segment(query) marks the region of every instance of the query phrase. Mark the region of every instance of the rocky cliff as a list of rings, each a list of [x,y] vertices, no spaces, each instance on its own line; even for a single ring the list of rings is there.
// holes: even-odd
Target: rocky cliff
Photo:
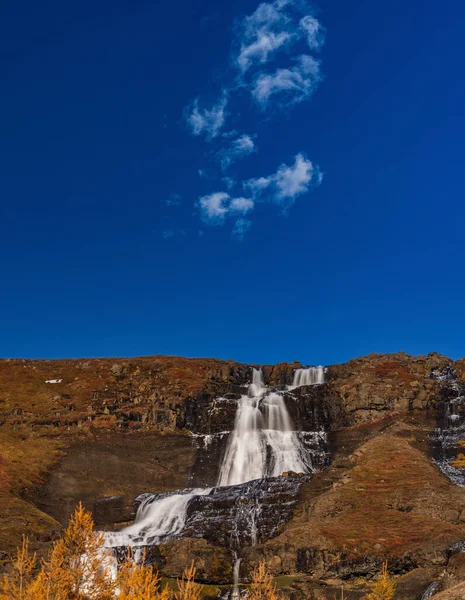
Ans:
[[[465,570],[456,546],[465,540],[465,490],[446,477],[433,461],[435,449],[432,437],[450,399],[449,387],[465,384],[465,359],[456,362],[434,353],[420,358],[400,353],[393,355],[371,355],[326,368],[325,384],[288,390],[297,364],[261,365],[266,383],[281,390],[297,430],[324,432],[325,440],[314,455],[318,472],[310,479],[279,477],[269,496],[274,513],[264,512],[256,545],[245,542],[242,571],[244,579],[257,559],[264,557],[280,583],[292,598],[323,598],[344,581],[349,598],[358,599],[385,558],[398,578],[399,598],[419,599],[424,588],[437,578],[444,589],[460,582]],[[27,530],[39,552],[58,532],[79,500],[92,510],[100,527],[114,528],[133,519],[137,495],[148,492],[162,493],[190,486],[214,484],[226,432],[231,432],[242,387],[250,381],[251,366],[229,361],[167,357],[48,361],[0,360],[0,557],[4,562]],[[200,580],[213,585],[228,585],[232,576],[232,558],[228,542],[239,492],[224,490],[220,496],[203,496],[190,506],[188,526],[181,539],[173,540],[153,551],[153,560],[167,576],[176,576],[191,557],[198,563]],[[453,384],[447,383],[448,372],[453,373]]]

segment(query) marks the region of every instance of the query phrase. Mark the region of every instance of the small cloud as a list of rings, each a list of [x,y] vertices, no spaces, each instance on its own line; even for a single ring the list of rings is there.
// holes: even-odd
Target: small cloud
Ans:
[[[221,150],[218,154],[220,156],[221,164],[223,170],[227,169],[232,163],[239,159],[256,152],[257,148],[255,144],[253,136],[247,134],[243,134],[231,141],[229,146]]]
[[[229,194],[222,192],[217,192],[200,198],[199,202],[204,220],[222,222],[227,214],[229,208],[225,205],[229,198]]]
[[[169,207],[179,206],[181,203],[181,197],[178,193],[173,193],[164,201],[165,205]]]
[[[278,1],[273,3],[261,3],[251,15],[243,18],[237,32],[238,44],[240,48],[235,61],[243,75],[252,65],[266,63],[271,55],[288,43],[294,35],[286,29],[289,19],[281,10],[282,6]]]
[[[241,218],[237,220],[236,221],[233,230],[233,236],[234,236],[240,240],[242,240],[245,234],[250,228],[252,224],[251,221],[245,218]]]
[[[254,204],[253,200],[246,198],[231,198],[229,194],[225,192],[216,192],[200,198],[199,203],[203,221],[216,225],[224,223],[226,218],[240,214],[245,214],[254,208]]]
[[[250,190],[253,196],[257,200],[268,201],[270,200],[278,204],[289,206],[293,203],[296,197],[308,191],[310,185],[316,186],[320,184],[323,179],[318,167],[300,153],[295,156],[294,164],[291,166],[284,164],[279,167],[275,174],[267,177],[262,177],[249,180],[244,183],[244,187]]]
[[[306,32],[307,38],[307,42],[310,49],[317,51],[322,47],[325,41],[325,29],[314,16],[310,15],[306,15],[301,19],[299,24],[302,29]]]
[[[169,239],[175,236],[175,231],[171,229],[167,229],[163,231],[163,235],[162,233],[164,239]]]
[[[236,212],[246,213],[254,207],[254,203],[252,200],[240,197],[241,198],[235,198],[231,200],[230,205],[230,211],[238,213]]]
[[[292,68],[283,68],[277,69],[272,75],[268,74],[260,75],[256,81],[253,88],[252,94],[257,102],[262,108],[266,107],[271,97],[279,96],[278,103],[282,105],[298,103],[306,99],[312,95],[318,86],[322,78],[320,72],[320,65],[319,61],[308,55],[303,55],[298,58],[298,64]]]
[[[263,63],[267,62],[269,55],[280,48],[293,37],[289,33],[283,32],[276,34],[264,31],[258,31],[256,38],[253,42],[248,45],[242,46],[237,62],[243,73],[253,64],[253,62]]]
[[[211,140],[218,136],[225,122],[227,99],[226,93],[223,93],[219,101],[210,108],[200,108],[198,99],[195,100],[194,103],[186,117],[187,122],[194,136],[204,135],[207,140]]]

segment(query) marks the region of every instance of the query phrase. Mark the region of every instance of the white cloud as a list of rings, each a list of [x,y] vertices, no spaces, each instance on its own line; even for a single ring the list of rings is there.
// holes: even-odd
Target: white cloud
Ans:
[[[256,101],[265,109],[271,97],[277,95],[279,96],[278,103],[283,104],[291,104],[303,101],[313,94],[321,80],[320,67],[319,61],[308,55],[301,55],[296,66],[292,68],[283,68],[277,69],[272,75],[268,74],[260,75],[255,82],[252,93]]]
[[[285,32],[275,34],[271,32],[258,31],[256,40],[250,44],[242,46],[237,61],[237,62],[243,73],[255,62],[262,63],[267,62],[269,55],[280,48],[291,39],[291,35]]]
[[[240,198],[235,198],[231,200],[230,207],[231,212],[240,212],[245,214],[254,207],[254,202],[248,198],[238,197]]]
[[[233,230],[233,235],[237,238],[241,240],[244,236],[245,234],[250,228],[252,224],[251,221],[245,218],[241,218],[237,220],[236,221]]]
[[[275,182],[278,189],[278,198],[293,198],[307,191],[308,187],[313,175],[313,167],[312,162],[304,158],[302,154],[297,154],[294,165],[290,167],[283,165],[279,168],[275,176]]]
[[[288,205],[292,204],[296,197],[308,191],[310,185],[317,185],[321,182],[322,176],[318,168],[309,160],[300,153],[295,156],[294,164],[291,166],[284,164],[279,167],[275,174],[267,177],[263,177],[252,179],[244,183],[245,187],[250,190],[255,199],[265,201],[272,201],[279,204],[284,204]]]
[[[213,224],[222,224],[227,217],[248,213],[254,206],[253,200],[241,197],[237,198],[232,198],[225,192],[216,192],[200,198],[199,203],[201,211],[202,219]]]
[[[272,3],[261,3],[251,15],[244,18],[243,19],[238,29],[237,35],[240,48],[235,61],[240,70],[244,74],[253,64],[262,64],[268,61],[269,57],[275,52],[287,44],[292,39],[293,35],[286,26],[289,20],[287,16],[281,11],[281,7],[277,2]]]
[[[267,188],[272,182],[272,178],[268,177],[258,177],[260,178],[253,179],[246,182],[246,185],[255,191],[259,192]]]
[[[242,134],[231,142],[230,146],[222,149],[218,154],[220,157],[222,167],[224,170],[228,168],[231,163],[256,151],[257,149],[253,137],[246,134]]]
[[[210,108],[200,108],[198,99],[194,100],[194,104],[186,118],[193,134],[197,136],[204,135],[208,141],[218,136],[225,123],[227,99],[226,94],[223,94],[219,101]]]
[[[253,140],[250,135],[243,134],[237,139],[233,143],[233,147],[239,151],[249,153],[255,149],[255,145]]]
[[[203,217],[208,220],[218,221],[222,221],[228,212],[226,202],[229,198],[229,194],[222,192],[218,192],[202,197],[199,201]]]
[[[325,30],[314,16],[310,15],[306,15],[301,19],[299,24],[302,29],[306,32],[308,45],[311,50],[318,51],[324,43],[325,39]]]
[[[275,57],[278,51],[283,52],[290,52],[292,48],[297,42],[305,40],[311,50],[319,51],[325,40],[325,31],[317,19],[312,13],[310,7],[303,2],[292,0],[277,0],[273,2],[260,4],[255,11],[249,16],[244,17],[237,28],[235,45],[238,49],[232,56],[243,77],[251,67],[259,67]]]

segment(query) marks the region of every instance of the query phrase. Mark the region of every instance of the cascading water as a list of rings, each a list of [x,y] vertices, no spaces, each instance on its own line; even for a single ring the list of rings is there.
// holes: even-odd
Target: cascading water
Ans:
[[[210,492],[210,488],[200,489],[183,490],[183,493],[172,494],[161,497],[157,495],[147,495],[140,504],[133,524],[118,532],[105,533],[105,547],[109,548],[116,547],[138,547],[157,544],[169,537],[173,537],[182,532],[186,522],[188,505],[192,498],[199,495],[205,495]]]
[[[317,367],[303,368],[295,370],[293,379],[292,388],[294,388],[302,386],[320,384],[324,383],[324,367],[320,366]]]
[[[306,453],[295,432],[282,395],[272,392],[267,394],[267,388],[264,386],[261,371],[253,370],[253,381],[248,390],[248,395],[241,396],[235,418],[234,430],[231,432],[217,482],[217,486],[235,485],[256,479],[281,475],[284,471],[290,471],[307,473],[312,470],[310,457]]]
[[[240,567],[241,559],[236,556],[236,559],[234,564],[233,573],[233,586],[232,597],[231,595],[232,600],[240,599],[239,579],[240,571]]]
[[[434,370],[431,376],[441,383],[441,393],[445,401],[439,405],[439,423],[433,435],[433,440],[437,449],[437,455],[435,459],[442,472],[452,481],[461,487],[465,487],[465,468],[457,467],[457,454],[465,454],[465,385],[459,382],[453,369],[447,367],[441,370]]]

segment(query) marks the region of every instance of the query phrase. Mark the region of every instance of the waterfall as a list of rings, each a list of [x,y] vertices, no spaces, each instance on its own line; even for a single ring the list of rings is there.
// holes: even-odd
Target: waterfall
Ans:
[[[465,453],[463,442],[465,438],[465,385],[459,381],[455,372],[449,367],[432,371],[431,377],[440,382],[441,393],[446,401],[439,405],[439,423],[433,435],[433,441],[436,446],[435,461],[441,470],[452,482],[461,487],[465,487],[465,470],[454,465],[458,455]]]
[[[309,385],[321,384],[324,383],[324,367],[320,366],[316,367],[312,367],[303,369],[296,369],[294,373],[292,388]]]
[[[231,550],[239,549],[246,530],[253,546],[259,540],[261,512],[266,509],[263,499],[268,490],[263,487],[263,478],[280,476],[285,471],[308,473],[313,471],[311,455],[308,440],[296,432],[282,393],[270,390],[265,385],[261,369],[253,369],[252,380],[247,390],[238,400],[233,430],[229,432],[225,452],[219,468],[217,487],[231,486],[252,482],[238,499],[247,498],[248,502],[239,502],[231,535]],[[165,494],[145,494],[140,503],[134,523],[118,532],[104,532],[104,548],[135,547],[134,559],[138,560],[144,546],[162,544],[168,539],[181,535],[187,526],[189,505],[197,496],[215,495],[216,490],[198,488]],[[293,381],[296,386],[322,382],[324,378],[323,367],[296,370]],[[240,559],[234,550],[234,587],[231,599],[240,599],[239,580]]]
[[[239,401],[235,419],[234,430],[230,433],[224,458],[219,473],[217,486],[235,485],[256,479],[281,475],[284,471],[307,472],[311,471],[311,461],[305,457],[305,451],[295,431],[282,395],[274,392],[269,393],[263,382],[261,371],[254,369],[252,383],[248,389],[248,394],[241,397]]]
[[[248,395],[251,397],[257,397],[261,395],[264,391],[266,389],[264,384],[262,371],[261,369],[257,370],[254,367],[252,377],[252,382],[248,390]]]
[[[240,568],[241,559],[236,557],[236,558],[233,569],[233,590],[232,594],[231,599],[234,600],[240,599],[239,580]]]
[[[205,489],[199,488],[180,493],[172,494],[160,498],[158,495],[148,495],[139,506],[134,523],[118,532],[106,532],[104,546],[108,548],[114,547],[143,546],[158,543],[165,538],[174,536],[183,530],[187,516],[187,508],[190,501],[195,496],[208,494],[212,488]]]

